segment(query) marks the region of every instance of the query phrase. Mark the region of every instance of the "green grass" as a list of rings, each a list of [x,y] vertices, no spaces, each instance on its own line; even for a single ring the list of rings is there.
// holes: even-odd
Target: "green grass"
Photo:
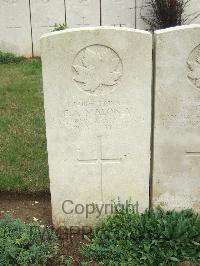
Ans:
[[[26,59],[23,57],[17,56],[11,53],[2,52],[0,49],[0,64],[5,64],[18,63],[23,61]]]
[[[45,191],[49,190],[49,188],[47,154],[45,131],[44,113],[43,100],[42,83],[41,62],[38,60],[27,60],[17,64],[0,64],[0,190],[3,191],[26,192],[32,192]]]

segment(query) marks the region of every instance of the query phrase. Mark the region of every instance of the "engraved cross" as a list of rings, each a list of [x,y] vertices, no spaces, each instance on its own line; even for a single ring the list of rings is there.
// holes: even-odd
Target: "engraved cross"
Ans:
[[[108,164],[110,164],[121,163],[122,159],[123,158],[106,158],[103,156],[102,145],[102,136],[98,136],[97,138],[98,142],[98,150],[97,157],[92,159],[78,159],[78,162],[81,164],[95,164],[99,166],[100,177],[101,183],[101,198],[103,202],[103,193],[102,189],[103,175],[103,165]]]
[[[118,17],[119,25],[121,27],[126,26],[126,24],[121,23],[121,21],[120,16],[116,16]]]
[[[83,15],[82,20],[83,21],[82,24],[77,24],[77,26],[89,26],[90,24],[85,23],[86,16],[85,18]]]
[[[119,23],[115,24],[116,23],[112,24],[111,25],[115,27],[116,26],[123,27],[127,25],[122,23],[121,24],[120,17],[121,16],[117,16],[117,20],[118,18]]]
[[[200,157],[200,152],[196,151],[186,151],[186,155],[192,157]]]

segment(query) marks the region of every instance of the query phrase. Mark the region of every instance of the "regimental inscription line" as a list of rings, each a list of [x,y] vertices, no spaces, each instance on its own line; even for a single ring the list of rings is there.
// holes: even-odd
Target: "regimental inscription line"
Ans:
[[[19,26],[9,26],[6,28],[13,29],[19,29],[23,27]]]

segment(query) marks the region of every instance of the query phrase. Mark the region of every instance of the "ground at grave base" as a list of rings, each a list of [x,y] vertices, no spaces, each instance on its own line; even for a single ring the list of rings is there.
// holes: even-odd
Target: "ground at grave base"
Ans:
[[[38,223],[45,226],[52,227],[51,202],[50,196],[48,193],[42,194],[43,193],[33,194],[28,194],[6,193],[0,192],[0,220],[6,213],[11,214],[14,218],[18,218],[26,223]],[[57,232],[59,239],[59,243],[61,247],[60,255],[72,259],[75,265],[79,265],[83,259],[79,251],[81,246],[84,241],[82,235],[74,235],[69,238],[68,234],[64,234],[61,232]]]
[[[0,219],[7,213],[11,214],[15,218],[20,218],[23,222],[28,223],[38,223],[45,226],[52,227],[53,229],[52,223],[51,202],[50,193],[27,194],[17,193],[10,193],[0,192]],[[61,248],[60,255],[66,258],[70,258],[74,262],[73,265],[80,265],[84,260],[80,253],[80,249],[83,243],[85,242],[81,234],[77,235],[73,235],[70,237],[66,232],[60,231],[56,231],[59,238],[59,243]],[[199,266],[195,264],[186,262],[179,265],[181,266]],[[89,265],[95,265],[94,263]]]

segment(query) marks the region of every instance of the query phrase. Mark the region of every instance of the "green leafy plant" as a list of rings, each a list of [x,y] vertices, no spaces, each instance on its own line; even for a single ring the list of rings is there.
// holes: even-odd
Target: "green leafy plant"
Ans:
[[[91,239],[87,237],[85,238],[90,242],[82,247],[82,252],[88,259],[96,261],[105,265],[164,265],[178,265],[183,262],[187,261],[196,263],[200,262],[200,218],[190,210],[184,210],[179,213],[175,211],[170,212],[166,212],[161,209],[155,210],[148,210],[142,214],[135,213],[133,210],[128,210],[118,209],[116,213],[106,219],[102,224],[94,230],[93,236]]]
[[[0,266],[17,265],[24,265],[22,266],[31,265],[57,265],[50,263],[54,263],[57,256],[58,250],[57,238],[55,234],[51,230],[47,228],[42,228],[38,225],[34,224],[25,224],[18,220],[13,220],[11,216],[6,216],[0,220]]]
[[[186,15],[186,11],[191,1],[192,0],[146,0],[145,4],[144,5],[141,10],[141,17],[144,21],[146,24],[150,26],[151,30],[162,29],[181,25],[185,24],[190,23],[199,16],[200,16],[199,12],[194,13],[192,14]],[[143,11],[144,9],[145,11],[146,15],[142,15]]]
[[[15,55],[12,53],[8,53],[2,52],[0,49],[0,64],[5,64],[18,63],[24,60],[24,57],[20,57]]]
[[[66,23],[62,23],[64,24],[55,24],[54,26],[54,30],[53,28],[52,32],[63,30],[68,28]]]

